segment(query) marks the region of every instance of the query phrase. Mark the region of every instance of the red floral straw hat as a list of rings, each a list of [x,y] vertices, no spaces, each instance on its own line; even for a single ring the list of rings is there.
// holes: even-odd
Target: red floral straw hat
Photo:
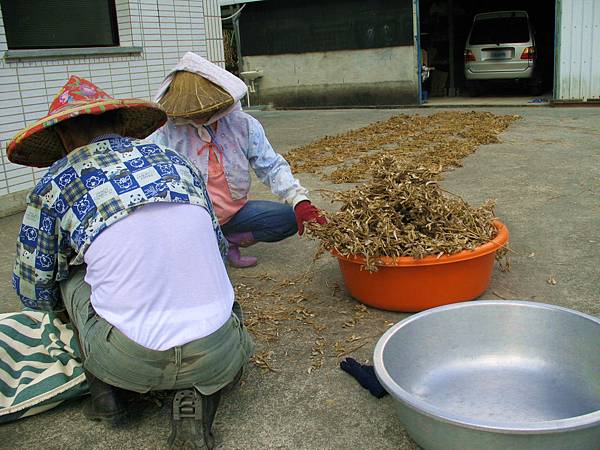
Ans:
[[[48,115],[21,130],[8,145],[7,152],[8,159],[13,163],[36,167],[46,167],[63,157],[64,147],[53,127],[58,123],[80,115],[88,114],[97,115],[113,110],[121,109],[121,119],[124,125],[124,135],[135,138],[141,139],[146,137],[165,123],[167,117],[161,106],[155,103],[139,99],[115,99],[86,79],[75,76],[71,76],[68,81],[61,89],[50,105]]]

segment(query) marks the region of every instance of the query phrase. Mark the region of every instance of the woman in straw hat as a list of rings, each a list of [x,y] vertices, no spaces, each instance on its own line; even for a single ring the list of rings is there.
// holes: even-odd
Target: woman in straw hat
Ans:
[[[209,194],[222,229],[229,243],[228,262],[235,267],[247,267],[256,265],[257,258],[249,256],[241,256],[239,247],[246,247],[258,242],[277,242],[296,233],[303,234],[304,222],[311,221],[323,224],[326,220],[307,198],[308,191],[294,177],[288,164],[282,156],[275,152],[267,139],[263,128],[257,120],[242,111],[240,101],[247,94],[247,88],[242,80],[198,55],[188,52],[171,71],[160,87],[155,98],[165,109],[169,117],[167,124],[150,137],[153,141],[174,149],[178,152],[189,157],[205,177]],[[248,198],[251,180],[250,169],[286,204],[269,201],[252,200]]]
[[[174,397],[172,442],[177,442],[183,429],[201,430],[209,449],[215,445],[210,430],[222,389],[234,382],[253,351],[252,340],[241,322],[241,312],[222,259],[227,247],[198,170],[187,158],[144,139],[167,120],[160,105],[138,99],[116,100],[88,81],[73,75],[55,98],[48,115],[20,132],[7,147],[8,158],[15,163],[38,167],[51,166],[30,194],[18,240],[13,284],[25,307],[58,312],[65,311],[78,332],[91,397],[83,413],[92,420],[118,421],[126,412],[121,389],[142,393],[152,390],[180,390]]]

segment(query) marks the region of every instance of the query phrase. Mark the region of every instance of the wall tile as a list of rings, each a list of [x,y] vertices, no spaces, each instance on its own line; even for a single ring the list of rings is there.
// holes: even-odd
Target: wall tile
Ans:
[[[143,47],[143,55],[105,56],[92,55],[73,58],[59,58],[31,61],[8,62],[0,58],[0,168],[0,196],[12,192],[33,187],[35,181],[43,175],[46,169],[34,170],[10,163],[5,156],[6,145],[14,135],[28,123],[47,115],[48,104],[72,73],[88,78],[114,96],[145,98],[150,99],[168,71],[186,51],[194,51],[210,58],[221,58],[222,47],[218,0],[116,0],[117,18],[120,34],[121,45],[139,45]],[[0,19],[0,51],[5,43],[4,27]],[[204,18],[204,10],[212,17]],[[211,40],[207,47],[207,39]]]

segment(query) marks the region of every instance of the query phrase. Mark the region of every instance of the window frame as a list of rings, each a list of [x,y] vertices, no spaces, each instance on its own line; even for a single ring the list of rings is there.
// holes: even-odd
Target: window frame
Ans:
[[[3,7],[5,3],[13,0],[1,0],[0,4],[2,7],[2,18],[6,42],[6,52],[42,51],[51,51],[67,49],[85,49],[108,48],[116,48],[120,47],[120,41],[119,25],[117,13],[117,0],[103,0],[108,8],[108,19],[110,28],[111,42],[106,44],[99,43],[95,43],[87,45],[71,45],[67,46],[61,45],[49,45],[29,46],[17,45],[11,47],[9,35],[6,25],[7,18]]]
[[[128,56],[139,56],[143,54],[143,47],[139,45],[135,45],[135,42],[127,38],[123,41],[121,34],[122,27],[133,20],[130,15],[121,16],[118,3],[131,0],[111,0],[112,5],[111,12],[111,21],[113,33],[116,33],[118,40],[118,44],[109,46],[67,47],[62,47],[31,49],[8,49],[7,39],[4,45],[4,51],[0,53],[0,57],[3,57],[6,62],[33,61],[37,61],[51,59],[57,59],[91,57]],[[2,17],[3,22],[6,17]]]

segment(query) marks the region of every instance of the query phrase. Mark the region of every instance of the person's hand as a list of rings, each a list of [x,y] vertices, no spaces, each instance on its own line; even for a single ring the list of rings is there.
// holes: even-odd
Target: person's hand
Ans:
[[[309,200],[303,200],[296,205],[294,209],[298,230],[298,234],[302,235],[304,231],[304,222],[315,222],[321,225],[327,224],[326,218],[320,213],[319,209],[314,206]]]

